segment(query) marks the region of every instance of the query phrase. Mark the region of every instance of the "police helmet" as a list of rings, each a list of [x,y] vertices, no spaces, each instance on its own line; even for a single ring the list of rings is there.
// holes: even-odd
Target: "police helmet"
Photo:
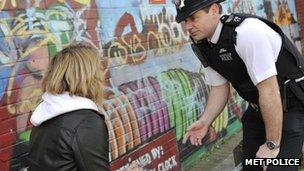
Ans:
[[[226,0],[172,0],[176,7],[177,11],[176,22],[180,23],[181,21],[185,20],[185,19],[201,9],[205,8],[214,3],[219,3],[224,1]]]

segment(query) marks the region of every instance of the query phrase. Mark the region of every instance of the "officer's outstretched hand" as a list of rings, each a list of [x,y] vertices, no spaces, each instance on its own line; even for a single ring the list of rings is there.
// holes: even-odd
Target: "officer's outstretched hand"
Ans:
[[[186,134],[185,134],[183,139],[183,143],[186,143],[187,140],[190,139],[191,144],[196,146],[201,145],[202,145],[202,140],[206,135],[208,131],[209,125],[204,122],[203,120],[199,119],[188,127]]]

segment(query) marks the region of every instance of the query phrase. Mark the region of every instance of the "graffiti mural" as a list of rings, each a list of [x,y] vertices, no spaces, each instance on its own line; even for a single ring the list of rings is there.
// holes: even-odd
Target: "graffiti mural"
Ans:
[[[158,4],[144,1],[140,4],[136,1],[131,0],[121,3],[103,1],[97,2],[101,22],[109,23],[105,28],[102,24],[100,34],[102,42],[104,56],[108,59],[107,67],[109,72],[109,81],[106,87],[107,91],[105,99],[104,107],[111,119],[110,128],[110,134],[112,169],[117,170],[127,167],[128,163],[136,159],[141,151],[145,151],[143,145],[153,144],[156,138],[174,131],[174,139],[178,148],[178,155],[182,164],[192,153],[203,147],[212,145],[229,133],[228,126],[239,121],[233,113],[237,112],[239,118],[246,105],[241,106],[241,99],[236,95],[231,96],[230,104],[214,122],[204,144],[200,147],[194,147],[180,142],[188,126],[199,118],[204,110],[209,92],[209,87],[205,84],[202,67],[193,54],[189,45],[189,34],[183,30],[181,26],[174,21],[175,11],[173,3]],[[147,164],[147,168],[157,170],[158,167]],[[109,12],[109,8],[115,7],[114,11]],[[240,122],[233,127],[240,128]],[[135,150],[137,157],[132,157]],[[142,152],[141,155],[146,155]]]
[[[141,5],[135,0],[130,2],[126,1],[124,3],[118,2],[120,3],[113,2],[111,7],[118,7],[114,9],[108,9],[109,3],[100,0],[97,5],[104,10],[99,11],[101,16],[100,20],[109,24],[105,27],[101,25],[101,37],[104,43],[105,41],[104,48],[106,51],[107,57],[110,57],[112,62],[117,65],[134,64],[142,63],[151,52],[156,57],[166,54],[172,53],[180,48],[183,44],[183,43],[188,41],[189,37],[187,33],[183,31],[181,25],[174,22],[175,16],[172,10],[168,10],[164,5],[157,7],[158,12],[150,13],[149,8],[150,4],[145,4],[144,1]],[[122,7],[124,8],[117,8]]]
[[[175,22],[176,9],[171,1],[157,0],[57,0],[31,0],[27,1],[15,0],[7,1],[0,1],[0,132],[0,171],[27,169],[26,157],[28,150],[28,144],[31,126],[28,120],[32,112],[40,101],[41,91],[40,87],[42,78],[50,59],[59,51],[73,42],[86,42],[99,50],[103,66],[101,72],[105,75],[104,86],[104,101],[103,108],[110,119],[108,123],[111,166],[111,170],[122,170],[130,165],[134,161],[149,170],[178,170],[189,167],[186,164],[198,159],[211,147],[241,128],[239,119],[248,105],[231,89],[228,105],[212,125],[209,132],[202,145],[197,147],[181,143],[182,138],[190,124],[196,121],[202,115],[210,91],[204,80],[204,71],[203,67],[193,53],[189,43],[189,34],[184,30],[182,25]],[[226,0],[223,4],[224,12],[246,12],[262,16],[277,23],[295,44],[299,45],[300,39],[294,2],[283,0]],[[194,153],[198,151],[203,152],[198,155]]]
[[[281,27],[283,31],[287,36],[300,50],[301,48],[301,43],[299,31],[300,28],[298,24],[297,18],[297,14],[295,5],[295,1],[279,0],[227,0],[224,2],[224,6],[227,12],[243,12],[258,15],[268,19],[269,20],[274,22]]]

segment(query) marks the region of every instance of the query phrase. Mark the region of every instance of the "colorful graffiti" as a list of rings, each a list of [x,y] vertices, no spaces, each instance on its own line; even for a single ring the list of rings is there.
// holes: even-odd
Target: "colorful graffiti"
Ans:
[[[162,73],[160,77],[161,83],[162,88],[166,103],[168,105],[168,109],[170,118],[170,123],[171,127],[175,127],[177,140],[180,140],[186,132],[188,126],[192,123],[196,121],[203,110],[203,106],[205,106],[206,98],[208,94],[208,90],[205,85],[201,75],[193,74],[185,72],[187,71],[180,70],[174,69],[176,70],[169,70]]]
[[[17,0],[9,1],[0,1],[0,131],[0,170],[19,170],[27,167],[26,157],[31,126],[28,121],[31,113],[40,101],[41,90],[40,86],[42,77],[50,59],[59,51],[74,41],[85,42],[92,45],[98,49],[102,55],[102,71],[105,76],[104,87],[105,92],[103,108],[111,120],[107,124],[109,128],[111,166],[112,170],[121,170],[127,167],[133,160],[148,169],[163,170],[173,170],[185,167],[183,163],[192,160],[190,156],[200,149],[206,150],[214,144],[241,127],[238,120],[248,105],[240,98],[235,91],[231,91],[231,95],[227,106],[222,113],[211,126],[210,131],[202,146],[196,147],[192,146],[188,143],[182,145],[181,140],[189,125],[197,120],[203,113],[209,92],[209,86],[205,85],[203,68],[199,61],[194,55],[189,45],[189,34],[184,30],[182,25],[175,22],[176,11],[171,1],[155,0],[126,0],[122,1],[112,0],[49,0],[45,1],[35,0],[25,2]],[[297,45],[299,38],[296,23],[297,19],[294,2],[283,0],[259,0],[255,1],[233,0],[226,0],[223,4],[224,11],[233,12],[247,12],[266,17],[278,23]]]
[[[17,0],[12,0],[8,1],[6,0],[2,0],[0,3],[0,10],[15,9],[24,9],[28,7],[44,7],[44,1],[40,0],[32,0],[25,3],[23,1]],[[72,0],[72,2],[74,1],[82,5],[86,5],[90,4],[91,0]],[[64,0],[52,0],[47,2],[52,3],[58,2],[61,3],[67,2]]]
[[[111,119],[110,127],[113,127],[113,130],[110,130],[111,154],[113,160],[131,150],[141,143],[145,143],[149,139],[163,133],[169,129],[169,121],[165,103],[162,100],[160,92],[160,88],[157,82],[152,76],[141,80],[127,83],[120,86],[118,91],[110,90],[108,98],[104,103],[104,107]]]
[[[225,10],[228,12],[243,12],[258,15],[266,18],[269,20],[274,22],[279,25],[284,32],[293,42],[300,50],[301,46],[300,36],[299,32],[300,28],[297,22],[297,16],[295,4],[295,1],[279,0],[257,0],[253,1],[249,0],[226,0],[224,4]]]
[[[162,13],[156,15],[152,15],[144,20],[141,16],[142,24],[142,31],[140,34],[135,25],[134,18],[131,14],[127,12],[122,15],[117,24],[118,27],[115,29],[114,34],[115,39],[108,44],[105,45],[105,49],[107,49],[107,56],[114,59],[119,65],[130,64],[137,64],[141,63],[145,60],[147,56],[149,51],[154,52],[154,56],[160,56],[165,54],[172,53],[177,50],[189,39],[187,34],[183,31],[181,25],[174,22],[174,15],[169,16],[166,12],[166,8],[163,8]],[[130,27],[131,31],[123,35],[123,32],[126,27]]]

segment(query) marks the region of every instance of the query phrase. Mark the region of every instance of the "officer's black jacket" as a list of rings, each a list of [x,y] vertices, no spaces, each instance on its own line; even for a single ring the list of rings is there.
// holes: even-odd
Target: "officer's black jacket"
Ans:
[[[206,63],[230,82],[237,91],[241,97],[250,102],[258,105],[258,99],[259,97],[257,88],[251,80],[246,68],[246,65],[236,52],[235,48],[237,33],[234,29],[243,22],[246,18],[251,17],[258,18],[269,26],[274,30],[279,33],[282,38],[282,47],[279,54],[276,66],[278,73],[277,77],[284,105],[285,110],[298,107],[303,108],[304,100],[304,81],[298,82],[296,84],[295,80],[304,76],[303,71],[304,62],[301,54],[285,35],[277,25],[265,19],[256,16],[244,14],[233,14],[229,15],[224,15],[221,19],[223,26],[218,43],[214,45],[210,44],[206,38],[198,42],[197,46],[202,55],[199,59],[204,63]],[[294,102],[287,105],[288,100]]]
[[[104,116],[92,110],[84,109],[63,114],[51,119],[32,129],[30,140],[30,150],[28,158],[30,167],[29,170],[34,171],[50,170],[55,171],[73,171],[80,170],[84,171],[109,170],[109,146],[108,131],[105,123]]]

